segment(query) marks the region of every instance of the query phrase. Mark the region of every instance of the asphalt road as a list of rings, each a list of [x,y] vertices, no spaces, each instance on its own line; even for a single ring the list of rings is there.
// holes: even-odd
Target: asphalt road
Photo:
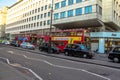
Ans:
[[[39,54],[32,53],[25,51],[14,49],[7,47],[1,47],[0,50],[0,58],[4,58],[8,59],[7,62],[8,63],[13,65],[17,69],[21,71],[21,72],[24,71],[25,75],[27,75],[33,78],[36,80],[120,80],[120,70],[118,69],[117,69],[106,67],[101,66],[92,64],[83,63],[71,61],[63,59],[52,57],[46,56]],[[35,77],[39,78],[37,79],[35,79]],[[33,75],[30,74],[32,73]],[[5,62],[4,60],[3,62]]]

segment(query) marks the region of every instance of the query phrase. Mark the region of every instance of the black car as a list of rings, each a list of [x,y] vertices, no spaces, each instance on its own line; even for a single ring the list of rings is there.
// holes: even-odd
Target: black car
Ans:
[[[42,51],[49,52],[50,49],[50,53],[54,53],[59,54],[60,53],[60,49],[56,47],[51,45],[51,49],[49,45],[51,44],[48,43],[43,43],[39,46],[39,50]]]
[[[86,46],[79,44],[68,44],[64,49],[64,54],[68,56],[77,56],[87,58],[92,58],[94,56],[94,52],[91,51],[86,48]]]
[[[19,43],[18,42],[18,41],[13,40],[10,44],[11,46],[20,47]]]
[[[108,58],[113,61],[116,62],[120,62],[120,46],[114,46],[110,52],[108,54]]]

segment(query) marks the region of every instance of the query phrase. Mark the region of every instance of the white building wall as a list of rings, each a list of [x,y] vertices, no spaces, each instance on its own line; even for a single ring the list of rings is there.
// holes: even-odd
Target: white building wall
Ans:
[[[25,31],[30,31],[42,29],[49,28],[49,24],[47,24],[47,20],[50,20],[50,16],[48,16],[48,12],[50,12],[50,9],[49,4],[46,3],[49,1],[43,0],[45,1],[41,0],[24,0],[20,2],[19,2],[12,6],[11,7],[8,11],[7,20],[7,26],[6,33],[17,33]],[[37,18],[38,14],[40,17],[42,13],[43,15],[43,17],[44,17],[44,13],[46,13],[46,17],[44,18],[43,18],[38,19]],[[37,25],[37,21],[39,24],[39,26],[34,26],[32,27],[30,26],[29,28],[29,24],[31,25],[33,22],[33,24],[35,23]],[[34,9],[34,13],[37,8],[37,12],[33,14],[30,15],[30,11],[32,12]],[[36,15],[36,20],[29,21],[29,18],[32,19],[33,16],[33,19]],[[47,5],[47,9],[45,11],[45,5]],[[41,10],[41,6],[42,7],[44,8],[42,12]],[[43,22],[46,21],[46,25],[42,25],[45,23]],[[38,12],[38,8],[40,8],[40,12]],[[26,20],[28,19],[28,21],[27,21],[26,22],[22,20]],[[40,24],[40,23],[41,21],[42,23],[41,27]],[[24,15],[27,14],[27,16]],[[25,25],[25,29],[24,27]],[[24,22],[21,22],[22,21]]]

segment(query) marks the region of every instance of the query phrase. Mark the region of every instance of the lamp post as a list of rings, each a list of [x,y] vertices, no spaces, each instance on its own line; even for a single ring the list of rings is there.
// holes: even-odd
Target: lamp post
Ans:
[[[50,11],[51,15],[49,16],[51,16],[50,19],[50,23],[49,34],[49,38],[50,36],[49,41],[49,51],[51,54],[51,35],[52,25],[53,13],[53,0],[50,1],[51,6],[51,10]]]

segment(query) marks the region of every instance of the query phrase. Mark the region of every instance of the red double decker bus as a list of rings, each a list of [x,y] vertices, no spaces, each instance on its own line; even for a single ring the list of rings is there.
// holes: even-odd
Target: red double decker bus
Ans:
[[[86,47],[90,48],[90,42],[89,31],[88,31],[84,29],[70,29],[68,30],[64,30],[52,31],[51,34],[51,40],[52,44],[55,44],[57,48],[58,47],[61,51],[62,53],[63,51],[63,50],[67,44],[72,44],[77,43],[86,45]]]

